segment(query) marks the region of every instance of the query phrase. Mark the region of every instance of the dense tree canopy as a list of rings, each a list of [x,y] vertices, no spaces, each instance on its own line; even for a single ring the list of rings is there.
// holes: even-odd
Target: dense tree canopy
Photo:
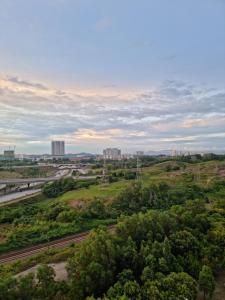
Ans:
[[[54,271],[49,267],[40,265],[36,280],[30,275],[20,280],[3,278],[0,281],[1,294],[0,299],[73,299],[77,300],[88,299],[145,299],[168,300],[181,299],[195,299],[198,287],[207,296],[211,295],[215,287],[214,274],[225,266],[225,231],[221,232],[220,228],[224,226],[224,211],[220,209],[220,211],[212,209],[208,210],[201,200],[192,200],[182,205],[174,206],[169,210],[151,210],[146,213],[140,213],[124,218],[117,225],[114,234],[103,228],[93,231],[88,239],[77,246],[74,256],[70,258],[67,266],[69,278],[68,282],[55,282],[54,277]]]

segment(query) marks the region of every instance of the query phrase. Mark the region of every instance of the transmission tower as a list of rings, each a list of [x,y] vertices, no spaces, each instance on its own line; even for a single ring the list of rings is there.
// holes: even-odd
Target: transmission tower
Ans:
[[[106,160],[104,156],[103,169],[103,182],[106,183],[107,181],[107,171]]]
[[[196,170],[195,180],[197,183],[200,179],[200,165],[198,164],[196,169],[195,172]]]
[[[137,154],[136,167],[136,181],[140,181],[141,179],[141,173],[140,162],[139,157]]]

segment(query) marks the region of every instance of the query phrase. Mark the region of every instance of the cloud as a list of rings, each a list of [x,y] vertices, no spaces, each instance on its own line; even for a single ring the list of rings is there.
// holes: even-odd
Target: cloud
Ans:
[[[140,148],[147,149],[170,149],[182,145],[189,145],[193,148],[214,147],[221,149],[225,147],[223,134],[225,126],[225,92],[211,87],[199,86],[186,82],[171,80],[166,81],[158,87],[152,87],[147,90],[118,90],[117,85],[109,92],[107,88],[100,92],[96,91],[67,90],[58,88],[56,89],[40,83],[24,84],[28,80],[16,79],[11,80],[16,76],[5,78],[0,78],[0,137],[1,143],[16,144],[21,151],[27,151],[36,152],[36,148],[41,152],[48,151],[47,146],[52,138],[65,139],[66,143],[77,147],[81,150],[101,151],[105,146],[116,146],[132,150]]]
[[[8,78],[8,81],[16,84],[19,85],[26,87],[31,87],[43,90],[47,90],[49,89],[45,86],[39,83],[30,82],[28,81],[22,80],[17,77],[12,77]]]
[[[122,139],[126,136],[127,139],[137,137],[145,136],[145,132],[124,129],[114,128],[102,130],[101,130],[81,128],[77,130],[77,131],[70,134],[56,135],[51,136],[51,139],[65,139],[71,144],[77,144],[77,142],[84,143],[91,143],[102,142],[104,143],[108,141],[109,142],[116,142],[116,144],[118,140]]]

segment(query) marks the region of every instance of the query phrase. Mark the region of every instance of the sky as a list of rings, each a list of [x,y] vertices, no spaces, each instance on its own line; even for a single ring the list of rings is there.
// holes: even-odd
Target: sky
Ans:
[[[104,147],[119,147],[124,152],[166,150],[164,149],[191,151],[225,151],[225,0],[28,0],[1,0],[0,19],[0,152],[16,145],[16,153],[50,153],[50,141],[56,139],[66,140],[66,152],[84,152],[101,153]]]

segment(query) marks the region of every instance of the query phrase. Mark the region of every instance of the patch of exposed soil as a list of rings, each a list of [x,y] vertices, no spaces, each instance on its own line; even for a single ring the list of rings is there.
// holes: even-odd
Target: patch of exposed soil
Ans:
[[[56,276],[55,275],[55,280],[58,281],[67,280],[66,262],[59,262],[61,263],[47,264],[50,266],[54,269]],[[34,273],[36,275],[37,270],[39,266],[39,264],[37,265],[32,267],[14,276],[17,278],[18,277],[23,277],[30,273]]]
[[[72,207],[77,208],[83,208],[85,205],[84,200],[73,199],[75,200],[70,200],[68,204]]]
[[[0,235],[0,244],[2,244],[6,243],[7,239],[5,236]]]
[[[221,177],[225,177],[225,167],[221,168],[220,168],[218,172]]]

